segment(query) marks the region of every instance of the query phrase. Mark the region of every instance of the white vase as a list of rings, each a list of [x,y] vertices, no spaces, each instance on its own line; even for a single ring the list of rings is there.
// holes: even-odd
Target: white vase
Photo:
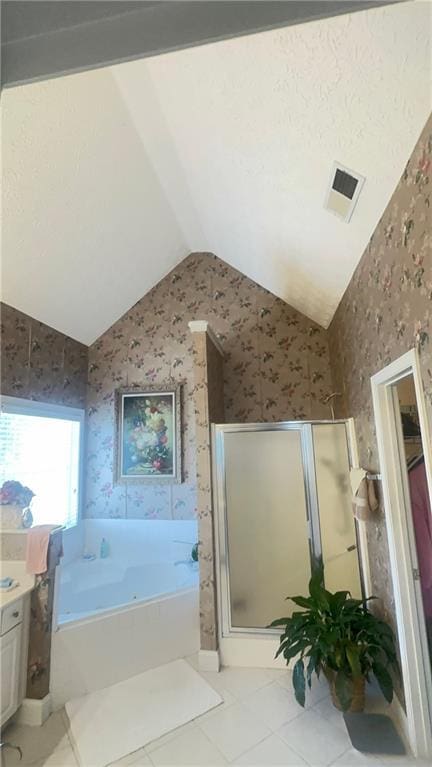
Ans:
[[[7,504],[3,505],[0,505],[0,529],[23,529],[23,508],[20,506],[12,504]]]

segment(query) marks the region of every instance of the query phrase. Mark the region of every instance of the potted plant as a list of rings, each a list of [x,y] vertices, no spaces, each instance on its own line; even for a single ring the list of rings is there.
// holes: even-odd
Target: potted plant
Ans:
[[[353,599],[348,591],[329,592],[323,586],[323,570],[319,569],[309,582],[309,596],[287,597],[302,609],[294,612],[290,618],[280,618],[272,622],[271,627],[283,627],[276,657],[282,654],[288,664],[292,658],[299,656],[293,668],[293,683],[296,699],[302,707],[305,703],[306,685],[311,688],[313,672],[319,677],[321,671],[328,680],[334,705],[341,711],[362,711],[364,707],[365,683],[374,675],[386,700],[391,703],[393,695],[393,681],[388,669],[399,672],[393,632],[389,626],[370,612],[367,607],[368,600]]]
[[[9,480],[11,481],[5,481],[0,489],[0,529],[16,529],[25,526],[24,512],[29,506],[35,494],[27,487],[23,486],[19,481]],[[32,516],[28,510],[27,519]]]

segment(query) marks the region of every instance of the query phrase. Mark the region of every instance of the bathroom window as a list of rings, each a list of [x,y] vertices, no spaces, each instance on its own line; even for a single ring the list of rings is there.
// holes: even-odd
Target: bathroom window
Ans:
[[[31,489],[35,494],[31,504],[31,509],[35,524],[57,524],[69,527],[77,524],[80,508],[80,488],[84,411],[78,409],[41,403],[9,397],[3,397],[0,419],[0,487],[6,480],[17,480]]]

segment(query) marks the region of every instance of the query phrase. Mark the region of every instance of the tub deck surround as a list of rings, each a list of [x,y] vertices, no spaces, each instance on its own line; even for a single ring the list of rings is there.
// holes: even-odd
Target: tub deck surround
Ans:
[[[53,709],[61,708],[66,701],[109,686],[161,665],[197,652],[199,648],[199,629],[198,590],[197,587],[137,603],[130,603],[121,608],[104,611],[89,618],[64,623],[53,635],[51,675],[51,696]]]
[[[65,562],[62,566],[57,594],[57,629],[54,633],[51,672],[51,694],[54,708],[61,706],[68,700],[119,682],[149,669],[195,652],[199,649],[198,572],[196,564],[191,562],[191,550],[197,539],[197,524],[195,520],[120,520],[88,519],[81,522],[82,530],[65,539]],[[105,559],[83,560],[81,556],[72,560],[68,546],[76,553],[78,540],[82,541],[82,552],[98,554],[102,537],[108,542],[109,556]]]
[[[24,596],[28,595],[34,587],[35,583],[35,576],[27,574],[25,561],[14,560],[16,561],[0,561],[0,573],[2,578],[10,577],[19,584],[9,591],[3,590],[0,591],[0,608],[4,608]]]
[[[222,423],[225,419],[224,404],[224,380],[223,376],[224,360],[222,348],[206,320],[189,323],[194,345],[194,395],[197,491],[199,543],[200,581],[200,645],[203,652],[202,660],[208,669],[209,652],[216,652],[218,647],[217,604],[215,566],[215,544],[212,487],[211,454],[211,435],[210,430],[212,422]],[[213,670],[218,663],[217,658],[212,661]]]
[[[73,560],[69,558],[69,541],[75,552],[76,542],[65,537],[62,565],[81,559],[82,553],[94,554],[99,559],[100,545],[102,538],[106,539],[109,549],[109,554],[107,562],[126,561],[130,564],[149,564],[157,562],[172,563],[182,559],[190,558],[191,550],[197,539],[197,520],[111,519],[83,519],[76,530],[81,544],[79,556],[75,556]]]

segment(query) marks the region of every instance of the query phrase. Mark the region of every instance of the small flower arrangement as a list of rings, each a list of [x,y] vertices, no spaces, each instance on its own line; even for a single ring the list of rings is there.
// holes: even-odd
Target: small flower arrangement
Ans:
[[[9,480],[11,481],[5,481],[0,489],[0,505],[15,505],[23,508],[27,508],[35,494],[28,487],[24,486],[18,481]]]

